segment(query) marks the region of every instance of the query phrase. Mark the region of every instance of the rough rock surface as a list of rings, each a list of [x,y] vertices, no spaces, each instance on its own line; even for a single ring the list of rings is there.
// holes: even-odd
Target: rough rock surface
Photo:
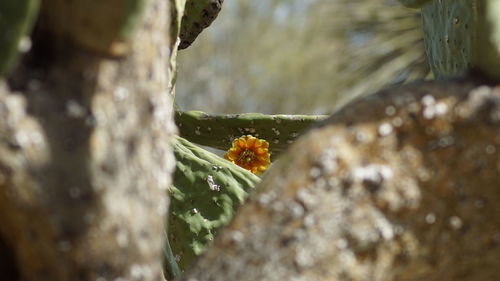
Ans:
[[[166,89],[168,83],[167,70],[170,53],[168,49],[168,1],[149,1],[139,31],[132,42],[129,56],[119,60],[110,59],[63,40],[52,40],[50,34],[38,34],[33,40],[33,50],[10,79],[10,89],[2,83],[0,92],[0,256],[10,253],[8,262],[14,263],[17,269],[9,275],[0,274],[3,280],[28,280],[162,280],[161,263],[165,217],[168,206],[167,189],[175,162],[169,144],[170,137],[175,131],[172,116],[172,104]]]
[[[468,81],[450,81],[446,82],[423,82],[387,90],[349,105],[335,114],[326,122],[299,139],[267,174],[257,191],[239,211],[228,227],[219,234],[212,248],[181,278],[186,281],[221,280],[292,280],[296,281],[351,280],[425,280],[430,281],[463,280],[472,281],[497,279],[500,256],[500,116],[500,88],[495,88]]]

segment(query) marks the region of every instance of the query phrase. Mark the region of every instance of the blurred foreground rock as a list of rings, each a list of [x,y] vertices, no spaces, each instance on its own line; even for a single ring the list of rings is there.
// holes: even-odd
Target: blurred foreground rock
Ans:
[[[169,145],[170,136],[175,132],[172,116],[172,102],[167,93],[167,70],[170,52],[167,35],[169,23],[167,1],[149,1],[139,26],[139,31],[131,42],[129,55],[117,61],[97,54],[74,41],[69,41],[50,30],[38,30],[33,40],[33,49],[10,78],[9,85],[0,84],[0,264],[0,280],[94,280],[162,280],[162,249],[164,241],[164,223],[168,205],[167,190],[175,161]]]
[[[500,89],[465,81],[425,82],[390,89],[351,104],[335,114],[323,125],[312,130],[296,142],[264,178],[255,195],[240,209],[232,223],[220,234],[213,246],[181,279],[186,281],[221,280],[304,280],[318,281],[327,280],[421,280],[432,281],[463,280],[474,281],[498,279],[498,264],[500,257]]]

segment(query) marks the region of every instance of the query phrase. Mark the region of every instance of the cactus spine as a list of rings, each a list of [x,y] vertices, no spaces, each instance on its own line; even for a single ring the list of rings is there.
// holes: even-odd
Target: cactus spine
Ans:
[[[20,44],[22,41],[29,33],[38,13],[39,7],[39,0],[2,0],[0,3],[0,75],[5,75],[12,66],[17,56]]]

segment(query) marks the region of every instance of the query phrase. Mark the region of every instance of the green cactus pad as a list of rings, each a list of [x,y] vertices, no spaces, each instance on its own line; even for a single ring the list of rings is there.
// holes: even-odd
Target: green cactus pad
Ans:
[[[422,9],[424,35],[427,52],[432,70],[435,76],[439,78],[443,77],[460,76],[467,74],[471,68],[477,69],[494,78],[500,78],[500,56],[498,50],[500,45],[494,43],[495,37],[495,26],[500,15],[487,16],[496,4],[496,0],[443,0],[434,1]]]
[[[190,46],[201,32],[213,22],[217,16],[222,6],[223,0],[187,0],[184,13],[182,20],[180,36],[181,42],[178,49],[184,49]]]
[[[256,113],[237,114],[227,115],[210,115],[206,113],[198,111],[188,111],[186,112],[176,111],[175,120],[181,136],[195,143],[223,150],[229,149],[233,140],[243,135],[251,135],[269,142],[269,150],[272,156],[284,150],[301,134],[312,125],[328,117],[325,115],[267,115]]]
[[[173,253],[168,239],[165,239],[164,252],[165,260],[164,258],[164,262],[165,276],[169,279],[167,280],[171,280],[175,279],[181,275],[181,271],[176,261]],[[167,237],[166,233],[164,237]]]
[[[173,97],[175,94],[175,85],[177,77],[177,62],[178,46],[180,43],[179,32],[180,34],[182,16],[184,15],[184,12],[186,0],[170,0],[171,21],[170,30],[170,43],[169,48],[171,52],[168,68],[168,75],[169,79],[168,86],[168,91]]]
[[[38,13],[39,7],[39,0],[1,0],[0,3],[0,75],[5,75],[12,66],[17,56],[21,40],[26,37],[29,33]]]
[[[254,187],[260,180],[257,176],[199,147],[180,137],[176,137],[173,142],[173,147],[176,158],[177,166],[174,176],[174,183],[170,190],[171,199],[170,212],[168,220],[168,237],[174,255],[181,269],[183,269],[202,253],[211,242],[218,229],[228,223],[234,211],[245,199],[248,191]]]
[[[445,0],[443,1],[434,1],[422,9],[424,38],[431,68],[436,77],[456,76],[465,74],[471,66],[472,58],[477,38],[477,22],[473,11],[474,1],[468,0]]]
[[[406,7],[411,8],[420,8],[424,6],[426,4],[432,0],[397,0],[401,3]]]
[[[171,14],[171,42],[175,42],[180,33],[182,17],[184,15],[186,0],[170,0]]]
[[[104,1],[94,0],[75,0],[71,1],[61,0],[44,0],[42,7],[42,13],[44,28],[62,37],[68,38],[80,46],[105,55],[118,57],[126,55],[130,49],[129,42],[143,10],[145,0],[108,0]]]
[[[477,54],[473,63],[477,68],[492,78],[497,80],[500,79],[500,13],[500,4],[498,0],[475,0],[476,4],[478,23],[478,43]]]
[[[492,25],[492,40],[496,46],[500,46],[500,1],[489,1],[490,5],[488,7],[487,13],[488,19]]]

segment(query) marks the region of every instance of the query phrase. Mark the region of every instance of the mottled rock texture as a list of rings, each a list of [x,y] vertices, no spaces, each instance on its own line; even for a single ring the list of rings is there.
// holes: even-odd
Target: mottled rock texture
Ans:
[[[326,122],[299,139],[267,174],[251,198],[239,211],[228,227],[220,233],[211,249],[183,276],[182,280],[293,280],[297,281],[350,280],[383,280],[472,281],[497,279],[500,256],[500,140],[500,89],[469,81],[449,81],[445,82],[423,82],[387,90],[353,103],[336,113]]]
[[[168,1],[153,0],[147,2],[137,27],[138,31],[131,41],[128,55],[119,60],[110,59],[79,41],[62,36],[59,30],[53,30],[47,26],[38,29],[33,38],[33,48],[10,78],[8,87],[4,82],[0,88],[0,255],[2,280],[126,280],[159,280],[163,279],[161,267],[165,217],[168,206],[167,189],[175,162],[169,144],[170,137],[175,131],[172,118],[172,102],[167,92],[168,80],[167,68],[170,54],[168,33],[169,24]],[[9,271],[3,267],[5,257],[14,269]],[[45,11],[39,22],[47,21]],[[100,28],[92,24],[86,28]],[[73,22],[68,20],[63,22],[69,25]]]

